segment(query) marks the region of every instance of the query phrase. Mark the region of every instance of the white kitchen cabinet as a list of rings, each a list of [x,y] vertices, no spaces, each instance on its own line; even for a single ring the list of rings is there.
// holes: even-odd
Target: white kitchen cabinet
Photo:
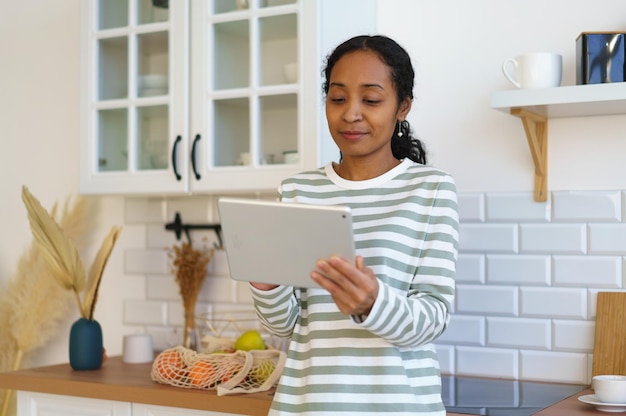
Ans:
[[[81,71],[81,144],[80,189],[83,194],[176,194],[274,190],[283,178],[303,170],[315,168],[338,158],[338,151],[327,131],[321,87],[321,71],[326,54],[340,42],[353,35],[376,33],[375,0],[87,0],[81,3],[82,66]]]
[[[17,415],[22,416],[132,416],[132,407],[130,403],[107,400],[76,397],[23,391],[18,391],[17,396]]]
[[[236,414],[210,411],[205,411],[189,409],[184,409],[173,407],[140,404],[134,403],[132,409],[132,416],[240,416]]]
[[[17,416],[144,416],[238,416],[237,414],[162,406],[97,399],[22,391],[18,391]]]

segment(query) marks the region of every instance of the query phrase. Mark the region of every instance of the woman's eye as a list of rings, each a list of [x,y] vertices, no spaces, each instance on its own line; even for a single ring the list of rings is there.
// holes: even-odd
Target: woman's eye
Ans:
[[[365,99],[364,102],[369,105],[376,105],[380,103],[382,101],[378,100],[373,100]]]
[[[334,103],[340,103],[344,101],[344,98],[340,97],[330,97],[330,101]]]

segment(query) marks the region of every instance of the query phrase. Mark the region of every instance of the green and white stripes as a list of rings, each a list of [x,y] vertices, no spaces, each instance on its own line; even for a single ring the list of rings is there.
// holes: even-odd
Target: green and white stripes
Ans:
[[[368,317],[362,322],[342,314],[326,291],[319,289],[304,289],[282,286],[267,292],[252,289],[256,309],[264,324],[275,334],[292,337],[287,362],[270,415],[404,415],[409,414],[446,415],[441,401],[439,367],[434,347],[431,342],[443,332],[449,320],[449,313],[454,294],[454,280],[458,238],[458,221],[455,186],[451,177],[442,171],[406,160],[379,178],[356,182],[347,181],[336,175],[331,165],[315,171],[302,173],[284,181],[279,192],[282,201],[326,205],[346,205],[352,208],[356,249],[381,282],[378,297]]]

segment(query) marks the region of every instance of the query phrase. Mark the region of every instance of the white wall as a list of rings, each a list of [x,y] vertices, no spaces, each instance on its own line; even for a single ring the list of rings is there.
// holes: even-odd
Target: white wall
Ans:
[[[430,150],[432,162],[453,173],[461,191],[510,191],[533,190],[533,166],[520,120],[491,109],[489,105],[491,92],[515,88],[502,76],[501,65],[504,59],[526,52],[545,51],[556,52],[563,56],[563,85],[575,85],[575,39],[583,31],[613,31],[626,30],[626,2],[618,0],[599,0],[592,3],[586,0],[528,0],[522,1],[476,0],[467,1],[379,0],[379,22],[381,32],[394,37],[408,49],[413,57],[418,79],[414,108],[410,119]],[[622,188],[626,183],[626,165],[622,161],[626,143],[622,140],[626,125],[626,116],[553,120],[549,122],[548,190]]]
[[[31,240],[25,210],[20,197],[22,184],[26,184],[45,206],[50,207],[54,201],[77,192],[78,158],[78,110],[79,96],[78,79],[79,75],[78,0],[55,3],[41,1],[3,2],[0,17],[0,144],[0,164],[2,171],[0,178],[0,216],[3,228],[0,234],[0,281],[7,281],[15,271],[18,259]]]
[[[50,208],[55,201],[63,202],[78,192],[79,101],[79,0],[66,0],[59,2],[40,0],[26,0],[15,2],[3,1],[0,17],[0,215],[2,226],[0,233],[0,285],[14,276],[19,258],[29,246],[32,240],[24,206],[21,200],[21,186],[26,185],[45,207]],[[130,330],[121,326],[121,287],[124,283],[121,262],[124,248],[129,236],[123,235],[107,270],[96,315],[109,339],[121,338],[120,332]],[[73,306],[74,313],[60,330],[60,336],[45,347],[34,357],[33,364],[67,361],[69,325],[77,316],[77,308]],[[111,225],[121,223],[122,198],[101,198],[99,224],[94,233],[94,240],[97,245]],[[85,259],[88,265],[92,261],[90,257]]]
[[[574,42],[580,31],[626,30],[626,3],[622,0],[596,0],[591,7],[588,0],[526,0],[520,3],[497,0],[457,0],[437,1],[415,0],[380,0],[380,32],[390,35],[407,47],[413,57],[418,76],[417,97],[410,120],[429,148],[432,162],[455,175],[460,193],[527,192],[531,199],[533,166],[519,120],[489,108],[490,93],[511,87],[501,74],[500,65],[505,58],[525,52],[543,50],[558,52],[564,56],[564,85],[575,84]],[[22,0],[18,2],[3,2],[0,20],[0,164],[0,215],[4,227],[0,235],[0,283],[13,277],[18,258],[32,241],[20,195],[21,186],[25,183],[46,207],[78,191],[79,91],[79,0],[48,1],[44,0]],[[620,159],[626,148],[621,138],[626,116],[552,120],[549,127],[549,190],[605,189],[615,190],[624,188],[626,169]],[[161,226],[127,223],[107,269],[96,315],[103,326],[106,346],[112,355],[121,352],[121,335],[135,330],[135,325],[124,318],[124,301],[146,298],[147,275],[135,275],[124,268],[125,253],[149,247],[149,228]],[[100,198],[102,210],[96,240],[112,225],[124,223],[128,217],[126,201],[121,197]],[[36,356],[34,365],[67,361],[67,328],[62,328],[59,337]],[[157,207],[172,201],[150,201],[150,206]]]

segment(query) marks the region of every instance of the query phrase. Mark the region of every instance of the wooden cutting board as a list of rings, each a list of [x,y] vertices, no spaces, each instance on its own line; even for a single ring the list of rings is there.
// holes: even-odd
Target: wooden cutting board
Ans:
[[[595,331],[593,363],[592,376],[601,374],[622,375],[626,375],[626,292],[599,292],[597,296],[597,305]]]

